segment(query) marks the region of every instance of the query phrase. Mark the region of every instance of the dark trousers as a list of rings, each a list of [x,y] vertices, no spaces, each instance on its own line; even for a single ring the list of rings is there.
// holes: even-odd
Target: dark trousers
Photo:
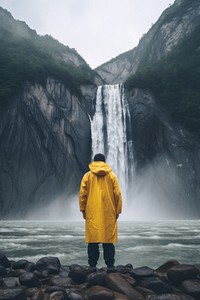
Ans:
[[[114,260],[115,252],[115,246],[111,243],[103,243],[103,257],[107,266],[110,267],[114,265],[115,259]],[[99,248],[99,243],[89,243],[88,246],[88,262],[90,266],[95,267],[99,258],[99,253],[100,255]]]

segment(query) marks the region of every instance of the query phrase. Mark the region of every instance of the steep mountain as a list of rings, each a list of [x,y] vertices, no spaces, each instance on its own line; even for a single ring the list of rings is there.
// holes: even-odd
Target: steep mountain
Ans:
[[[126,97],[129,103],[132,127],[132,137],[134,148],[136,175],[132,183],[133,188],[129,197],[132,201],[133,205],[132,211],[140,216],[150,218],[158,216],[162,218],[198,218],[200,214],[200,205],[199,201],[200,189],[200,108],[199,104],[200,96],[200,2],[196,0],[179,0],[166,10],[148,32],[141,39],[138,46],[132,50],[122,54],[99,67],[96,70],[107,83],[125,82]]]
[[[10,13],[0,7],[0,218],[17,217],[23,218],[32,209],[40,209],[40,215],[45,214],[45,206],[57,199],[63,199],[60,205],[70,200],[71,196],[78,191],[80,180],[91,158],[91,135],[90,120],[95,112],[96,92],[98,86],[106,83],[125,83],[125,95],[130,108],[131,130],[127,133],[132,139],[134,151],[134,164],[135,174],[130,185],[129,196],[130,213],[135,212],[148,218],[156,215],[161,218],[166,217],[195,218],[200,216],[200,204],[198,200],[200,193],[200,113],[199,109],[200,89],[200,56],[200,0],[176,0],[174,4],[166,10],[134,49],[123,54],[94,70],[90,68],[81,56],[75,50],[61,44],[50,36],[40,36],[23,22],[14,20]],[[143,195],[141,199],[138,195]]]
[[[128,78],[131,75],[142,68],[146,65],[154,63],[158,61],[168,53],[172,51],[177,44],[183,39],[192,33],[199,24],[200,26],[200,2],[197,0],[176,0],[175,3],[165,10],[159,19],[146,34],[143,35],[137,47],[118,56],[96,68],[96,70],[106,83],[110,84],[114,83],[125,82]]]
[[[87,169],[87,165],[90,159],[91,138],[90,133],[90,121],[88,115],[92,108],[92,102],[95,96],[96,84],[102,84],[100,76],[91,69],[76,51],[65,46],[48,36],[39,36],[23,22],[14,20],[10,13],[0,8],[0,147],[0,217],[22,216],[32,207],[47,203],[63,194],[67,197],[77,190],[82,175]]]
[[[167,217],[176,218],[199,218],[200,212],[200,204],[199,200],[200,190],[200,107],[200,24],[200,9],[196,6],[198,9],[198,17],[195,12],[195,18],[190,20],[192,31],[175,43],[171,51],[167,52],[156,61],[147,59],[145,64],[142,62],[136,72],[126,80],[125,85],[127,96],[129,103],[132,122],[132,137],[134,144],[136,167],[140,174],[138,178],[142,178],[144,194],[142,208],[146,207],[151,217],[158,212],[161,218]],[[194,5],[199,5],[198,1],[180,1],[175,3],[183,6],[184,10],[187,6],[187,12],[192,12]],[[175,20],[182,16],[176,15]],[[140,182],[135,185],[140,187]],[[151,186],[149,191],[147,186]],[[141,198],[137,202],[141,202]]]

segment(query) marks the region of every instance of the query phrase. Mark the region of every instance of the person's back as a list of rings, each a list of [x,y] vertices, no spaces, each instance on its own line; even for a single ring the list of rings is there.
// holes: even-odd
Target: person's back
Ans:
[[[121,212],[122,206],[122,199],[120,190],[116,176],[112,171],[109,165],[105,163],[105,158],[103,154],[98,154],[94,157],[94,161],[89,165],[90,171],[85,174],[82,180],[80,190],[79,199],[80,209],[83,213],[83,216],[86,220],[86,227],[85,240],[88,245],[88,258],[89,265],[93,267],[96,266],[99,256],[98,244],[103,242],[104,258],[108,267],[112,267],[114,263],[114,259],[115,249],[113,243],[117,243],[117,220],[118,216]]]

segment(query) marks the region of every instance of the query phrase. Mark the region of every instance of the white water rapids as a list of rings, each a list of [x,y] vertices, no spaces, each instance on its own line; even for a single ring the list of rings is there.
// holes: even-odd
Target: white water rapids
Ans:
[[[114,85],[107,85],[99,86],[97,91],[95,113],[91,122],[92,146],[92,158],[97,153],[102,153],[106,156],[106,161],[111,167],[118,177],[121,190],[124,198],[126,198],[126,194],[130,175],[133,174],[133,156],[132,141],[127,139],[127,129],[130,133],[130,117],[128,104],[125,97],[123,84],[116,84]]]

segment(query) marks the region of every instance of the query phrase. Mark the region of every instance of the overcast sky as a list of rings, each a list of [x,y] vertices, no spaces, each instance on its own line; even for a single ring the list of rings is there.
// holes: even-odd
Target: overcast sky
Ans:
[[[92,68],[96,67],[116,56],[135,47],[138,43],[143,34],[149,30],[153,23],[155,23],[161,14],[169,5],[174,3],[174,0],[0,0],[0,6],[10,11],[14,18],[25,21],[29,27],[36,30],[38,34],[42,35],[49,34],[64,44],[76,49],[78,52]]]

